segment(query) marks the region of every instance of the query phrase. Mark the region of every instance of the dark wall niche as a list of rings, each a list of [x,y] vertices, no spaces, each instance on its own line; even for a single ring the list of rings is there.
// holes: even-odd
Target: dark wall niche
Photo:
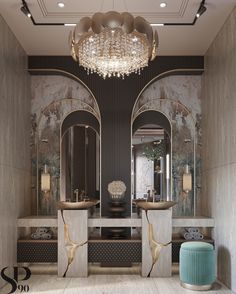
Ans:
[[[33,75],[63,75],[83,82],[91,91],[94,95],[98,103],[101,114],[101,144],[102,148],[101,153],[101,186],[102,208],[102,216],[108,216],[108,202],[109,196],[107,190],[108,183],[114,180],[120,180],[124,181],[127,187],[126,198],[126,215],[129,216],[131,211],[131,173],[130,175],[131,167],[131,116],[134,103],[138,96],[149,82],[171,75],[202,75],[204,68],[204,56],[164,56],[158,57],[146,68],[142,71],[141,75],[132,74],[124,79],[113,78],[104,80],[96,74],[87,75],[86,71],[81,67],[69,56],[30,56],[28,62],[29,72]]]
[[[142,113],[134,120],[132,128],[132,134],[134,134],[138,129],[144,125],[151,124],[155,124],[160,126],[165,129],[165,130],[168,134],[170,138],[171,134],[171,126],[169,121],[165,115],[160,112],[150,110]]]
[[[94,115],[86,111],[79,110],[71,113],[64,119],[61,128],[61,179],[64,187],[61,189],[66,191],[66,200],[76,201],[75,193],[76,189],[79,197],[84,190],[84,194],[80,197],[96,198],[99,195],[100,189],[99,181],[100,177],[99,166],[100,156],[98,155],[101,151],[97,147],[100,141],[99,137],[100,135],[100,126],[99,122]]]
[[[88,125],[92,127],[99,135],[100,133],[100,128],[99,123],[95,116],[92,114],[86,111],[79,110],[79,111],[72,112],[72,113],[65,118],[62,124],[61,131],[61,137],[62,137],[67,129],[74,125]]]

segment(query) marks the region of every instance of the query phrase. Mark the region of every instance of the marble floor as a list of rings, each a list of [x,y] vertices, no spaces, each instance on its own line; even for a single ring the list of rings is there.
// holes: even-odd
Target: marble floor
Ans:
[[[54,294],[121,294],[188,294],[193,294],[193,291],[184,289],[179,285],[179,276],[175,275],[170,278],[142,278],[138,275],[91,275],[87,278],[59,278],[55,275],[32,275],[28,282],[23,284],[29,284],[29,293]],[[224,287],[219,283],[215,283],[212,290],[205,292],[196,292],[194,293],[209,294],[232,294],[233,292]],[[7,286],[0,290],[0,294],[5,294],[9,292],[10,287]],[[14,293],[21,293],[19,290]]]

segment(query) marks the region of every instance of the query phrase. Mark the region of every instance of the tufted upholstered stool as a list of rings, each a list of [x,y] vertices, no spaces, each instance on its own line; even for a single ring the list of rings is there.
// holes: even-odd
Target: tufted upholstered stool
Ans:
[[[204,242],[194,241],[186,242],[182,243],[180,250],[180,277],[181,285],[186,288],[193,290],[209,290],[214,282],[216,278],[216,261],[214,248],[211,244]]]

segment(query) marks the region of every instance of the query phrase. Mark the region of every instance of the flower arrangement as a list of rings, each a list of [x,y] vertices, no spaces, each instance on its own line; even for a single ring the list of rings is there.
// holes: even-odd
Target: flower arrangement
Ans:
[[[109,183],[108,187],[108,191],[110,194],[112,198],[121,198],[123,197],[126,190],[126,184],[125,186],[124,182],[120,181],[111,181],[113,182]]]

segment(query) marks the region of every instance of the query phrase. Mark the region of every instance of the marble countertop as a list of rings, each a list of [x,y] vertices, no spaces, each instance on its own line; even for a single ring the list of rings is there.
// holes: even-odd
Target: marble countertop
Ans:
[[[133,214],[131,218],[116,218],[118,219],[112,218],[100,217],[96,215],[88,219],[88,226],[93,227],[97,226],[106,227],[112,226],[117,227],[122,227],[128,226],[141,227],[142,223],[141,222],[141,218],[136,215],[138,214]],[[172,217],[172,226],[175,227],[214,227],[214,219],[212,218],[201,216],[181,216],[177,217]],[[57,227],[57,216],[26,216],[28,217],[19,218],[17,221],[17,227]]]

